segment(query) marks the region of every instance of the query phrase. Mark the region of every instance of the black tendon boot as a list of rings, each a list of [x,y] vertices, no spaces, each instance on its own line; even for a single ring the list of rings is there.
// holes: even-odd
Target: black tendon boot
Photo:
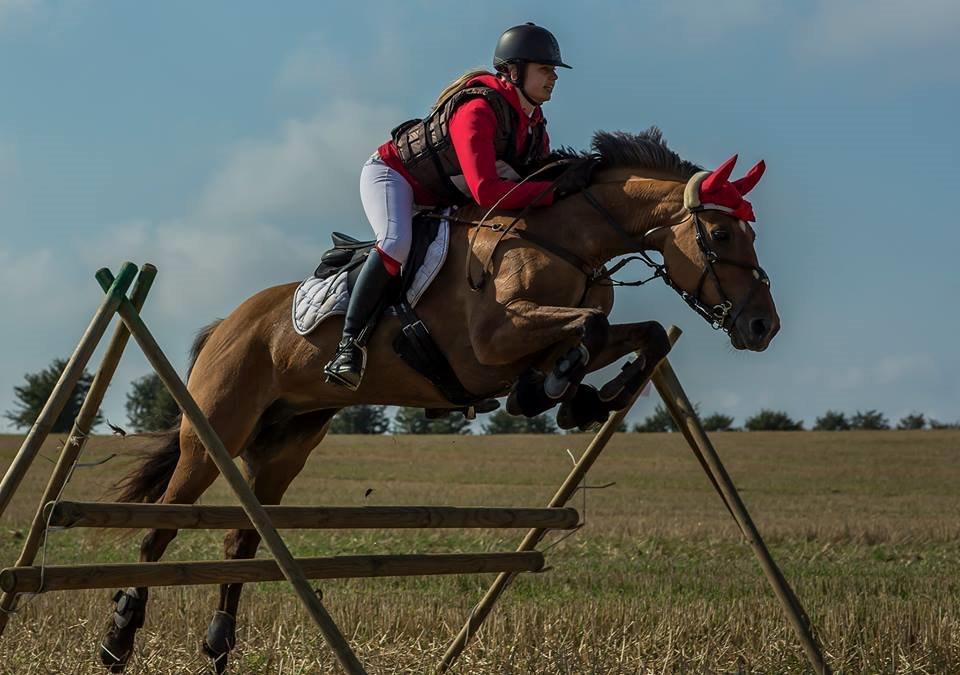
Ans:
[[[387,286],[394,277],[388,272],[378,250],[374,248],[369,254],[360,271],[352,291],[344,322],[343,334],[333,359],[324,368],[327,381],[341,385],[351,390],[356,390],[360,384],[366,363],[366,340],[360,340],[364,329],[373,318],[380,304]]]

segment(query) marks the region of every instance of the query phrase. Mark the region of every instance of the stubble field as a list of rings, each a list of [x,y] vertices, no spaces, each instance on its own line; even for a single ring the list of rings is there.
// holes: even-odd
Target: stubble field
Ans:
[[[588,477],[589,485],[616,484],[580,494],[575,501],[587,527],[549,549],[546,573],[522,575],[508,590],[454,672],[463,673],[533,673],[806,672],[803,654],[754,558],[681,437],[675,434],[618,434]],[[850,673],[947,673],[960,671],[960,437],[956,430],[919,432],[777,433],[715,433],[715,443],[762,534],[814,623],[835,671]],[[565,475],[588,441],[588,436],[394,437],[333,436],[317,448],[285,499],[286,504],[364,505],[413,504],[517,506],[544,506]],[[323,581],[325,603],[371,673],[429,673],[492,578],[488,576]],[[0,673],[101,673],[95,650],[111,609],[110,590],[46,594],[25,600],[0,641]],[[338,672],[329,653],[291,592],[281,582],[245,587],[229,673],[282,674]],[[155,589],[129,673],[174,674],[207,672],[198,647],[217,603],[214,586]],[[523,531],[398,531],[283,532],[296,555],[512,551]],[[45,562],[136,561],[139,538],[74,530],[50,533]],[[102,466],[79,469],[64,497],[97,500],[137,454],[136,438],[95,437],[88,446],[84,462],[119,454]],[[0,524],[3,565],[14,563],[52,463],[40,458]],[[166,559],[215,559],[221,556],[223,532],[183,532],[172,544]],[[0,465],[6,466],[19,445],[20,437],[0,436]],[[236,503],[219,480],[202,503]],[[57,438],[50,439],[42,455],[55,458]]]

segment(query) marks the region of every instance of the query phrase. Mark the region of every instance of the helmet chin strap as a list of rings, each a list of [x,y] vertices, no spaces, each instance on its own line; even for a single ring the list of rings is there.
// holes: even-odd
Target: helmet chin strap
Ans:
[[[507,73],[507,80],[514,85],[520,95],[524,99],[535,108],[539,106],[540,104],[533,101],[526,93],[524,89],[524,77],[525,69],[527,64],[517,64],[517,72],[518,74],[516,80],[509,78],[509,70]]]

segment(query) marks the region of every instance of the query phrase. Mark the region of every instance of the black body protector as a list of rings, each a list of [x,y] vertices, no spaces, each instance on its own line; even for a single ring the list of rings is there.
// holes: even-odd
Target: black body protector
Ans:
[[[427,118],[410,120],[395,128],[391,134],[401,160],[414,179],[427,191],[436,196],[442,205],[461,205],[471,202],[471,196],[462,178],[462,170],[450,137],[449,123],[457,107],[477,97],[484,98],[495,114],[497,122],[494,143],[499,175],[505,179],[518,180],[533,171],[544,156],[544,122],[531,126],[523,153],[517,152],[516,131],[518,126],[517,111],[502,94],[489,87],[480,85],[458,90],[441,103]]]

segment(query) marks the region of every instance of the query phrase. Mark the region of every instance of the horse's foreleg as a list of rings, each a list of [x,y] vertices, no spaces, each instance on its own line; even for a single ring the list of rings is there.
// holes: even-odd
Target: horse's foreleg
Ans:
[[[593,372],[613,363],[624,356],[638,351],[643,355],[643,360],[655,366],[670,350],[670,345],[665,329],[656,321],[625,324],[614,324],[609,327],[608,338],[606,345],[589,363],[588,371]]]
[[[562,428],[585,427],[606,420],[610,412],[625,408],[660,361],[671,349],[664,327],[656,322],[610,325],[608,343],[589,364],[588,370],[594,371],[604,367],[633,352],[640,352],[637,356],[622,367],[621,372],[602,386],[600,390],[588,385],[581,385],[571,399],[562,405],[557,418],[558,425]]]
[[[571,384],[576,384],[583,376],[593,354],[600,352],[606,344],[609,324],[604,313],[599,309],[544,306],[526,300],[518,300],[510,303],[496,316],[474,321],[471,330],[471,341],[479,361],[486,365],[500,365],[518,362],[551,346],[559,346],[561,355],[545,379],[533,372],[522,378],[508,400],[508,410],[513,414],[535,415],[555,405],[567,392]]]
[[[205,387],[192,392],[231,456],[239,454],[247,442],[263,410],[261,402],[247,392],[234,390],[224,397],[213,377],[204,380]],[[179,454],[174,471],[159,502],[167,504],[193,504],[212,483],[220,472],[208,454],[189,420],[183,420],[180,431]],[[114,597],[116,605],[100,647],[101,662],[112,672],[122,672],[131,656],[136,632],[144,623],[148,592],[145,586],[118,591]],[[143,539],[140,551],[140,562],[157,562],[178,532],[170,529],[152,529]]]
[[[544,306],[525,300],[516,300],[503,307],[499,307],[494,315],[488,316],[474,316],[471,321],[470,334],[472,346],[480,363],[491,366],[513,364],[559,343],[568,342],[571,346],[582,343],[590,350],[599,351],[606,343],[608,323],[605,315],[597,309]]]
[[[336,410],[323,410],[298,416],[284,424],[264,429],[243,456],[242,466],[247,479],[259,501],[265,505],[279,504],[285,492],[294,478],[302,469],[310,453],[320,443]],[[236,620],[243,584],[221,584],[218,608],[209,625],[202,647],[204,651],[212,660],[216,673],[223,673],[227,665],[228,654],[236,642],[235,634]],[[231,530],[224,539],[225,559],[248,559],[254,557],[261,539],[257,530]]]

